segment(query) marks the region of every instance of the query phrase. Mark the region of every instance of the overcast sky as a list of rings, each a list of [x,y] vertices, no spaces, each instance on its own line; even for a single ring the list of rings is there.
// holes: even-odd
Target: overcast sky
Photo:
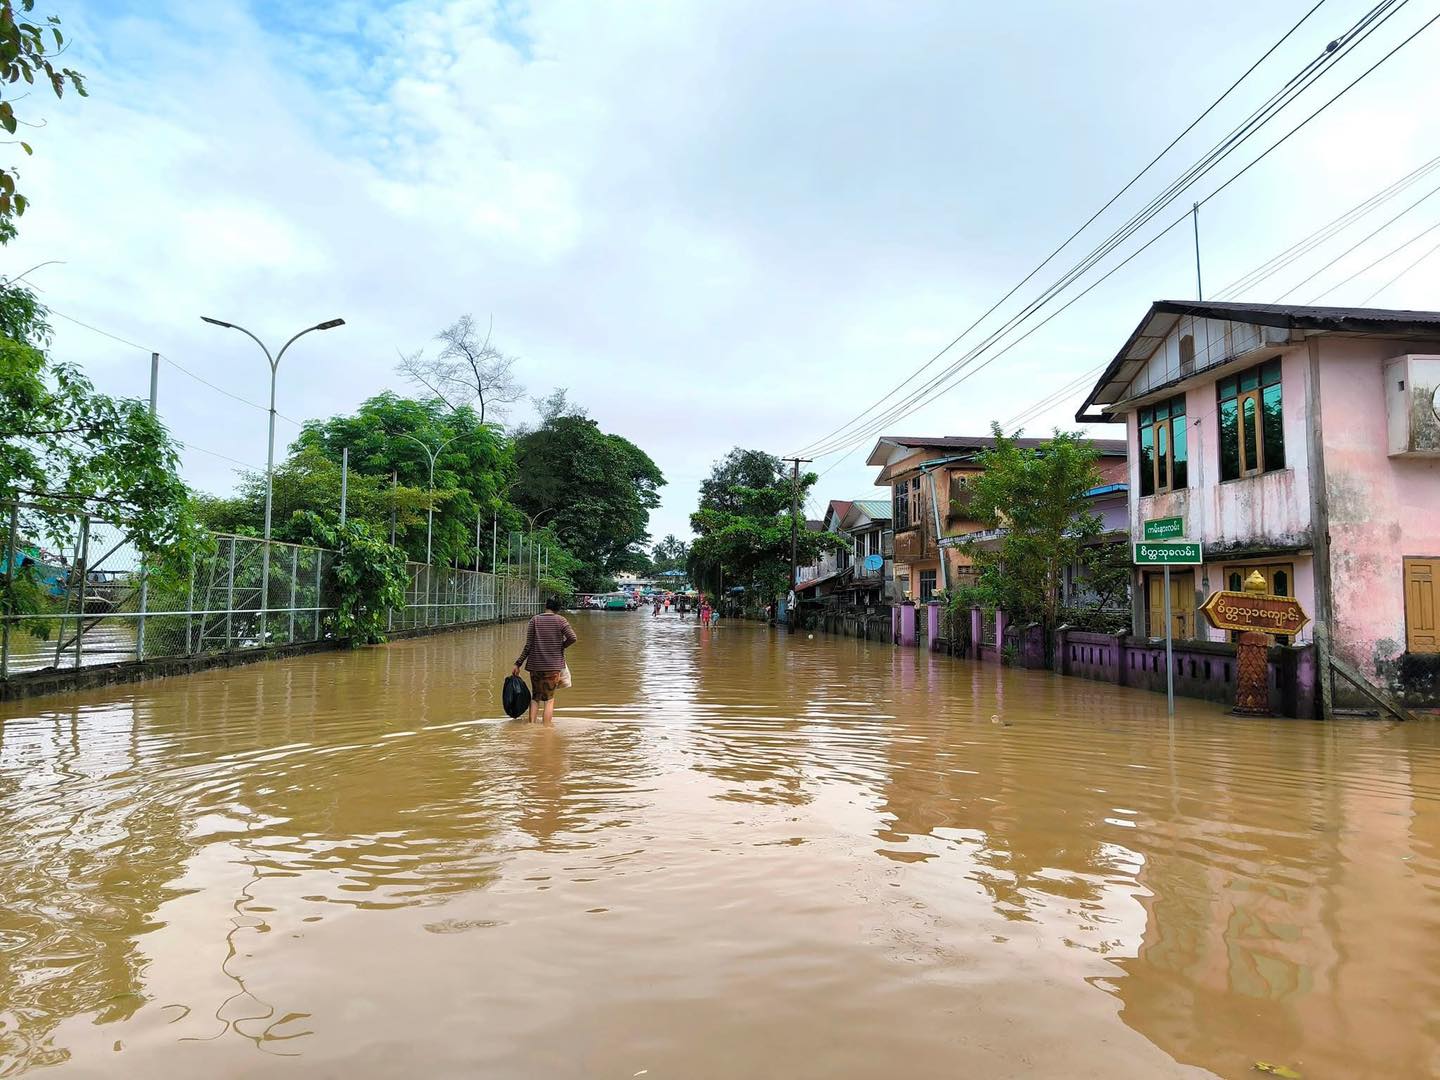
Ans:
[[[734,444],[787,454],[850,420],[951,340],[1149,160],[1306,11],[1314,0],[1073,3],[622,2],[138,0],[51,0],[73,43],[67,60],[87,74],[91,97],[55,103],[35,93],[22,108],[46,121],[22,170],[33,203],[4,259],[5,273],[57,259],[30,277],[52,309],[135,343],[137,349],[56,318],[56,354],[82,364],[105,390],[143,395],[153,348],[224,390],[260,403],[268,391],[264,359],[244,337],[200,323],[202,313],[243,323],[277,344],[299,327],[340,314],[349,325],[299,343],[280,370],[279,411],[298,420],[346,411],[384,388],[404,390],[393,364],[463,312],[487,320],[533,395],[563,385],[604,426],[645,447],[671,481],[651,531],[685,533],[699,478]],[[1203,209],[1199,225],[1208,293],[1440,152],[1435,26]],[[982,372],[887,429],[902,434],[983,433],[1115,353],[1152,299],[1194,296],[1194,252],[1183,227]],[[265,417],[165,363],[159,392],[162,416],[186,447],[184,475],[203,490],[228,491],[238,462],[264,466]],[[1149,198],[1372,6],[1373,0],[1330,0],[1121,204],[1126,213]],[[1210,191],[1434,14],[1434,3],[1412,3],[1140,237]],[[1436,197],[1288,298],[1301,303],[1440,220]],[[1428,182],[1244,299],[1271,300],[1435,185]],[[872,493],[867,440],[851,456],[824,456],[816,503]],[[1375,306],[1435,308],[1440,253],[1375,297]],[[1440,240],[1439,229],[1323,299],[1356,304]],[[1080,391],[1028,422],[1031,434],[1071,423]],[[1084,253],[1078,248],[1021,291],[1006,314]]]

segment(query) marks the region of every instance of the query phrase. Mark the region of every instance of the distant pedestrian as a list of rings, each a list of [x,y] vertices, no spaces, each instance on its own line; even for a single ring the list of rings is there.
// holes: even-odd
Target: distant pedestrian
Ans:
[[[654,599],[652,617],[656,617],[660,616],[662,603],[661,599],[658,596]]]
[[[705,627],[710,625],[712,611],[709,600],[702,598],[700,602],[699,616],[700,626]]]
[[[553,724],[554,694],[558,689],[569,685],[565,651],[578,640],[575,632],[567,620],[559,614],[561,605],[558,598],[552,597],[546,600],[546,611],[531,618],[527,628],[525,645],[515,664],[513,674],[519,675],[523,663],[530,676],[532,696],[528,721],[535,724],[539,705],[543,702],[543,724]]]

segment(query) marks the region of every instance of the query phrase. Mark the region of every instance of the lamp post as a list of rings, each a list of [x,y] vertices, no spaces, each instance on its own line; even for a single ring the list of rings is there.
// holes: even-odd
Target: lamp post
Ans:
[[[463,432],[445,441],[434,452],[422,439],[403,433],[398,433],[401,437],[417,443],[426,452],[429,462],[429,483],[430,503],[427,513],[427,535],[426,566],[430,565],[431,559],[433,524],[433,487],[435,464],[439,455],[447,446],[468,434]]]
[[[537,530],[536,526],[537,522],[547,514],[555,511],[556,507],[552,507],[543,509],[535,515],[530,515],[522,510],[518,510],[527,520],[530,526],[532,549],[534,541],[533,538]],[[538,580],[538,565],[536,571],[537,582]]]
[[[262,578],[260,604],[260,644],[265,644],[266,611],[268,606],[268,586],[272,524],[274,446],[276,411],[275,404],[278,363],[290,346],[301,337],[313,331],[332,329],[346,324],[343,318],[334,318],[303,329],[294,335],[274,355],[256,335],[242,326],[202,315],[202,321],[219,327],[237,330],[249,337],[261,348],[270,366],[270,392],[268,416],[268,438],[264,524],[264,544],[262,552]]]

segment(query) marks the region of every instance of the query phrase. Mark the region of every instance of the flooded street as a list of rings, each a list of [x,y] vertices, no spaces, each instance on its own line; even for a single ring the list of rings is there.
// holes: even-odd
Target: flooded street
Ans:
[[[1,707],[0,718],[0,1077],[56,1064],[73,1076],[640,1077],[1245,1077],[1263,1060],[1317,1079],[1440,1074],[1440,732],[1432,725],[1239,720],[1191,700],[1169,726],[1162,697],[1038,672],[1006,671],[850,639],[792,637],[730,621],[709,632],[670,616],[609,612],[572,616],[580,638],[554,730],[498,720],[498,685],[520,647],[523,623]]]

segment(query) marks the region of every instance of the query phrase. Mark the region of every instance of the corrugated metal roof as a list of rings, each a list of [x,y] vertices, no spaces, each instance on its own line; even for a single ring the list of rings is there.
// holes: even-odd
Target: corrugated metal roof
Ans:
[[[892,512],[890,501],[879,499],[853,500],[852,506],[873,520],[888,520]]]
[[[879,439],[866,462],[873,466],[882,466],[887,463],[883,460],[876,460],[883,446],[888,445],[912,449],[931,449],[958,452],[977,452],[994,448],[996,441],[994,435],[980,436],[938,436],[934,437],[884,436]],[[1092,439],[1093,446],[1104,456],[1124,455],[1126,451],[1126,440]],[[1021,437],[1011,440],[1022,448],[1034,448],[1049,442],[1049,438]]]
[[[1186,316],[1234,321],[1299,331],[1392,335],[1398,337],[1432,337],[1440,335],[1440,312],[1419,310],[1163,300],[1155,301],[1095,385],[1076,415],[1077,422],[1095,422],[1115,418],[1087,413],[1094,404],[1108,405],[1123,400],[1124,392],[1180,318]]]

